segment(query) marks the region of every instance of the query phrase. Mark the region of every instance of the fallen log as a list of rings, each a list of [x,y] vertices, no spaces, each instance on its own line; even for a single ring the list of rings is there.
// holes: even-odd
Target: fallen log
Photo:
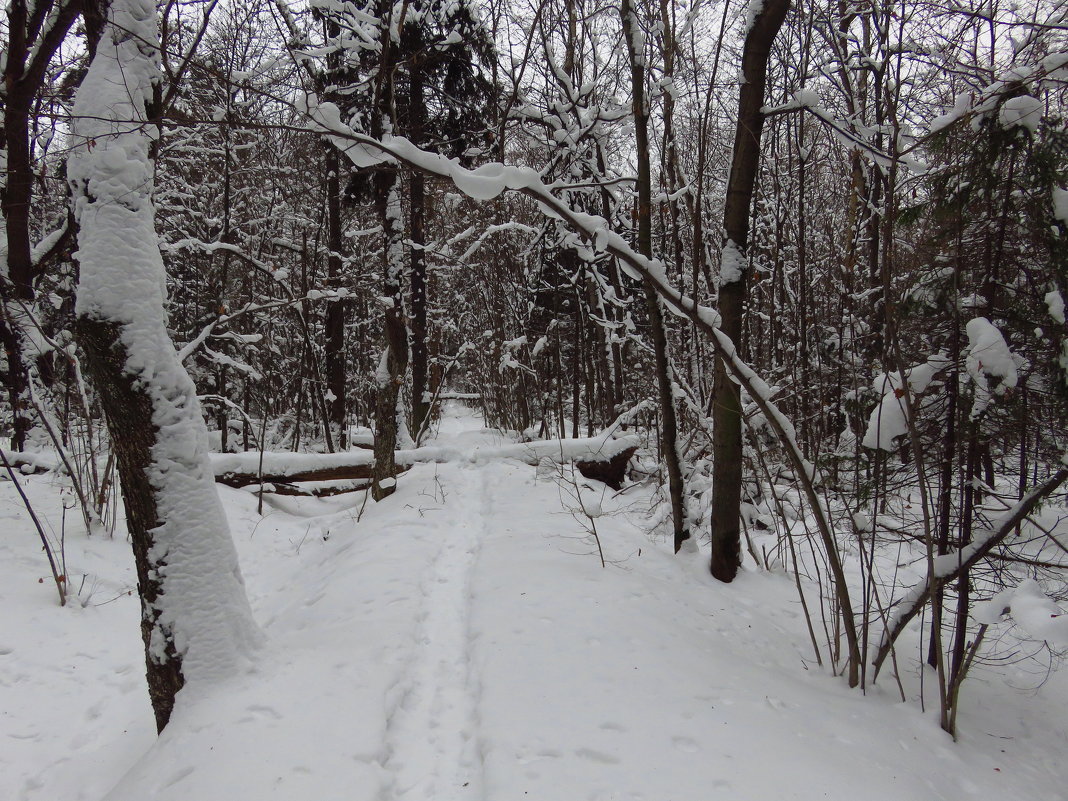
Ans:
[[[584,477],[602,482],[614,490],[619,490],[626,475],[627,465],[637,449],[636,445],[625,448],[607,460],[575,460],[575,467]]]
[[[287,496],[311,497],[324,498],[363,490],[370,486],[370,480],[356,479],[352,480],[321,482],[307,482],[303,484],[291,483],[263,483],[263,492]]]
[[[61,463],[55,455],[44,452],[32,451],[19,452],[0,449],[3,461],[22,474],[38,474],[59,469]]]
[[[605,483],[617,490],[620,486],[628,463],[638,444],[635,437],[601,437],[540,441],[499,446],[482,446],[466,451],[453,448],[433,446],[397,451],[396,463],[401,472],[415,464],[457,462],[476,463],[512,459],[536,466],[545,458],[559,464],[573,462],[582,475]],[[374,460],[371,451],[357,450],[342,453],[320,454],[251,451],[242,453],[210,454],[216,481],[237,488],[263,483],[278,485],[292,485],[310,481],[365,480],[370,479]]]

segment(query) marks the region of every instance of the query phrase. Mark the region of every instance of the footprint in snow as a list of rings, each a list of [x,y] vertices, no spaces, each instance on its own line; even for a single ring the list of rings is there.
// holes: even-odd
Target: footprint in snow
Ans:
[[[282,720],[282,715],[272,707],[255,704],[247,708],[249,712],[255,713],[278,720]]]
[[[615,756],[601,752],[588,748],[580,748],[575,751],[576,756],[595,762],[603,764],[619,764],[620,760]]]
[[[517,761],[521,764],[528,764],[536,761],[559,758],[561,754],[560,752],[552,749],[543,749],[532,755],[526,754],[517,754]]]
[[[681,736],[677,736],[672,739],[673,745],[676,749],[685,753],[697,753],[700,749],[698,743],[694,740],[688,737]]]

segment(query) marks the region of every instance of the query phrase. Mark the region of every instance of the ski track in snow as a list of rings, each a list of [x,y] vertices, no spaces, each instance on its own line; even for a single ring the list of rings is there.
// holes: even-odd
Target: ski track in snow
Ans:
[[[472,640],[470,631],[471,581],[483,538],[487,532],[488,492],[485,470],[457,467],[446,474],[457,477],[456,484],[443,484],[447,506],[461,511],[454,523],[438,528],[441,540],[438,552],[420,582],[422,598],[412,653],[390,694],[394,702],[387,719],[382,763],[393,778],[384,789],[383,801],[463,801],[482,798],[481,763],[477,740],[477,681],[471,663]]]

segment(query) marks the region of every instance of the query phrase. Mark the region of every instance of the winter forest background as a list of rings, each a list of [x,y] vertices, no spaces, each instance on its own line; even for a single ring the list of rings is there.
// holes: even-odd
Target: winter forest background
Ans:
[[[642,502],[627,509],[655,547],[700,560],[719,583],[753,570],[788,576],[812,662],[850,687],[888,686],[910,697],[907,673],[925,662],[940,726],[953,735],[974,665],[1057,664],[1068,635],[1058,602],[1068,601],[1065,483],[1068,478],[1068,11],[1056,1],[894,2],[483,0],[192,0],[9,0],[3,26],[3,275],[0,281],[5,489],[19,493],[24,547],[42,546],[61,605],[83,599],[65,565],[67,539],[127,536],[132,545],[152,708],[162,731],[181,687],[239,674],[263,645],[243,584],[217,482],[258,497],[357,498],[373,507],[396,504],[423,464],[456,461],[463,451],[434,445],[437,427],[463,404],[509,441],[484,459],[520,458],[570,483],[582,529],[607,565],[597,524],[608,512],[586,496],[597,486]],[[70,510],[59,533],[44,509],[54,499]]]

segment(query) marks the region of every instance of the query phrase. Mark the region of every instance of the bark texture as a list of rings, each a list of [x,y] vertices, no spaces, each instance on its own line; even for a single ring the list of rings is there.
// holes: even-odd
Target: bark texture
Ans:
[[[86,374],[97,392],[105,415],[120,480],[127,527],[134,556],[142,609],[141,631],[147,658],[146,677],[158,731],[162,731],[170,719],[176,694],[184,685],[181,656],[177,653],[171,636],[165,637],[165,658],[161,659],[153,652],[153,631],[160,625],[157,601],[162,593],[161,573],[165,572],[166,560],[152,557],[156,541],[153,531],[161,525],[156,499],[156,491],[148,477],[157,431],[153,423],[153,406],[150,397],[127,371],[127,353],[121,342],[121,325],[82,317],[77,323],[77,337],[85,356]]]
[[[659,298],[652,284],[646,279],[643,284],[653,345],[661,419],[660,444],[668,475],[669,495],[672,512],[674,551],[678,552],[690,535],[686,527],[684,504],[684,486],[680,456],[678,452],[678,426],[672,387],[672,378],[664,321]],[[633,98],[632,114],[634,121],[638,169],[637,250],[643,256],[652,259],[652,229],[651,174],[648,125],[649,115],[645,99],[645,74],[644,53],[638,50],[639,37],[634,8],[630,0],[622,0],[620,8],[623,29],[630,57]]]
[[[719,291],[719,308],[722,332],[728,336],[736,348],[740,348],[747,288],[745,261],[748,244],[750,210],[760,159],[760,141],[764,117],[762,111],[768,61],[774,40],[785,19],[790,0],[767,0],[752,22],[744,43],[738,118],[724,212],[724,254]],[[712,546],[710,569],[713,576],[726,583],[734,580],[741,563],[741,539],[740,516],[742,474],[742,419],[739,387],[729,376],[721,358],[716,360],[713,408],[713,441],[714,457],[712,506],[711,510]]]

